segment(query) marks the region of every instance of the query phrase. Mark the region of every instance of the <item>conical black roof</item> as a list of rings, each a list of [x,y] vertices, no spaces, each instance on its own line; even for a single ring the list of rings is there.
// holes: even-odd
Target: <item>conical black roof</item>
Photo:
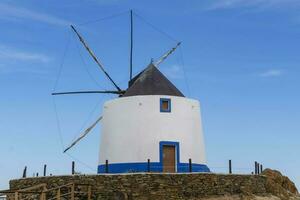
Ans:
[[[178,96],[185,97],[156,67],[151,63],[148,67],[132,79],[129,83],[129,87],[124,94],[123,97],[142,95],[161,95]]]

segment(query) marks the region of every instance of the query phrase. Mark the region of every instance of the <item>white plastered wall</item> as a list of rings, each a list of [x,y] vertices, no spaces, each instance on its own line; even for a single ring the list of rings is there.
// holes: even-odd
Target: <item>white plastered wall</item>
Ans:
[[[206,164],[205,155],[205,151],[199,103],[197,100],[190,99],[183,97],[151,95],[145,96],[136,96],[120,98],[108,101],[104,104],[101,136],[100,143],[99,164],[104,164],[106,159],[111,163],[147,162],[147,158],[154,162],[159,162],[159,142],[164,141],[179,142],[180,150],[180,163],[188,163],[189,158],[193,159],[193,163],[202,164]],[[167,98],[171,99],[171,113],[166,113],[160,112],[160,98]]]

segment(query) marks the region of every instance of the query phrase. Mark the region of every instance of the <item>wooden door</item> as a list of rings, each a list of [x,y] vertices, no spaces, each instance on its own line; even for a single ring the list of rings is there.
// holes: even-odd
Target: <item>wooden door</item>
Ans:
[[[163,146],[163,172],[176,172],[176,168],[175,165],[176,161],[175,156],[175,146],[169,146],[165,145],[167,146]]]

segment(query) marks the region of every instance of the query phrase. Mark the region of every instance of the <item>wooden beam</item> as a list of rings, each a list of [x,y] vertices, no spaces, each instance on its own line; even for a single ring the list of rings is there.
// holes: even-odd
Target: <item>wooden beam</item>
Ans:
[[[102,71],[106,76],[112,83],[118,91],[122,91],[113,80],[110,76],[105,70],[103,64],[101,63],[100,62],[94,53],[87,44],[83,38],[75,28],[72,24],[71,27],[71,28],[75,33],[79,39],[80,41],[86,49],[93,59],[95,61]]]
[[[74,196],[75,190],[75,184],[72,184],[71,189],[71,200],[74,200],[75,194]]]
[[[89,184],[88,189],[88,200],[91,200],[91,186]]]
[[[14,194],[15,198],[15,200],[18,200],[19,199],[19,195],[18,192],[15,192],[15,196]]]
[[[56,197],[57,195],[57,200],[60,200],[61,198],[61,192],[60,188],[58,188],[57,193]]]

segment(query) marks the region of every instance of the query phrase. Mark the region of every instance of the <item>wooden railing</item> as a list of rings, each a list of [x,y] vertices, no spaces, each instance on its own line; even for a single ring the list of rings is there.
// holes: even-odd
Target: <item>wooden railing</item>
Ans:
[[[61,200],[66,198],[72,200],[74,200],[76,195],[86,196],[87,200],[91,200],[92,198],[92,186],[88,184],[81,184],[69,183],[64,185],[49,189],[46,188],[47,184],[41,184],[34,186],[22,189],[16,190],[12,190],[0,191],[0,194],[6,194],[8,198],[6,199],[11,200],[37,200],[35,199],[44,200]],[[87,190],[85,191],[77,191],[78,188],[78,190],[83,188],[83,187]]]

